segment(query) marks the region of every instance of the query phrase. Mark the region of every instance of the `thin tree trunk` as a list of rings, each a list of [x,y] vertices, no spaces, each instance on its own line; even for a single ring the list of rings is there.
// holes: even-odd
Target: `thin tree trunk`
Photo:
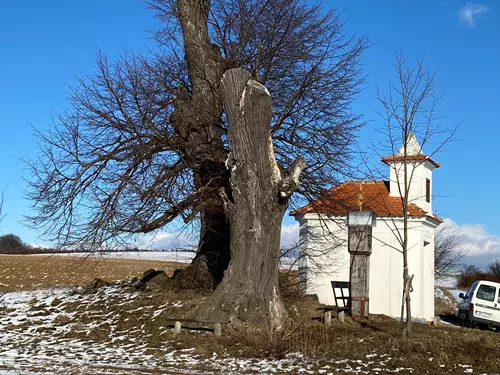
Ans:
[[[409,335],[411,331],[411,297],[412,285],[411,287],[412,281],[412,277],[408,277],[408,291],[406,295],[406,312],[407,320],[406,335]]]
[[[409,134],[408,129],[404,129],[403,133],[404,145],[403,143],[404,151],[404,159],[403,163],[404,173],[404,195],[402,204],[403,210],[403,294],[401,314],[401,322],[403,322],[403,318],[405,306],[406,306],[406,320],[405,324],[402,324],[401,331],[403,337],[409,335],[411,327],[411,312],[410,299],[411,283],[408,266],[408,209],[409,201],[408,196],[410,187],[408,177],[408,164],[406,158],[408,154],[407,151],[407,146]]]
[[[402,294],[401,317],[401,321],[400,319],[401,327],[401,334],[404,338],[408,335],[409,331],[408,308],[409,308],[408,301],[409,294],[407,290],[408,278],[408,268],[407,266],[403,268],[403,290]],[[405,319],[405,311],[406,313],[406,322]]]
[[[252,79],[249,73],[242,69],[234,69],[226,72],[222,80],[223,98],[229,122],[229,139],[231,150],[227,163],[231,171],[231,193],[221,190],[230,223],[230,235],[231,261],[222,281],[211,296],[202,305],[196,314],[200,319],[242,321],[258,325],[267,325],[272,328],[280,327],[282,320],[286,313],[281,298],[278,282],[281,222],[289,200],[298,183],[298,178],[305,163],[301,157],[292,166],[288,175],[283,178],[275,158],[271,135],[272,103],[270,95],[266,88]]]

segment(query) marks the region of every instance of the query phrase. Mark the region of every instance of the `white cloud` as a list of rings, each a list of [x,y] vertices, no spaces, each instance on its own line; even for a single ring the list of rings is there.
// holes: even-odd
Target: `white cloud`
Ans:
[[[482,224],[467,224],[459,225],[450,219],[444,219],[445,231],[455,233],[466,247],[468,251],[467,255],[464,259],[464,263],[471,264],[481,267],[483,267],[489,263],[500,258],[500,236],[489,233]]]
[[[33,248],[48,249],[50,249],[54,247],[51,243],[46,242],[42,241],[37,242],[29,243],[28,245]]]
[[[183,249],[190,249],[196,244],[197,240],[197,236],[192,233],[186,232],[157,232],[159,233],[148,235],[143,235],[138,237],[135,242],[135,246],[140,249],[160,249],[164,250]]]
[[[299,237],[299,223],[295,223],[293,224],[284,224],[282,225],[281,234],[281,246],[284,247],[289,247],[294,244],[298,243]]]
[[[468,2],[458,10],[458,14],[459,18],[463,24],[469,27],[473,27],[477,26],[478,19],[485,15],[489,11],[488,7],[482,4],[472,3],[473,2]]]
[[[192,248],[197,245],[198,237],[196,233],[184,232],[181,231],[177,232],[166,232],[162,231],[155,234],[145,235],[138,236],[135,242],[135,246],[140,249],[164,249],[168,250],[175,249],[187,249]],[[290,246],[298,242],[299,236],[299,226],[298,222],[293,224],[283,224],[281,232],[281,246]]]

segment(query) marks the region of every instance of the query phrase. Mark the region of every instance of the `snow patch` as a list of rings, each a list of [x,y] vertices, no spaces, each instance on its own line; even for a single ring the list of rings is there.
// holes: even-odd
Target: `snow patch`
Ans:
[[[338,360],[321,361],[305,358],[301,353],[291,353],[280,359],[235,358],[227,355],[215,353],[211,356],[204,357],[197,355],[194,348],[178,350],[174,346],[172,331],[166,326],[159,326],[160,344],[157,339],[152,340],[145,322],[152,319],[158,319],[170,308],[183,306],[180,301],[168,301],[152,306],[153,297],[116,284],[85,294],[82,288],[72,289],[68,288],[6,293],[0,300],[0,370],[0,375],[90,374],[139,374],[160,373],[191,374],[221,373],[228,374],[320,374],[351,373],[377,374],[382,368],[385,373],[407,373],[413,370],[401,366],[401,360],[382,353],[370,353],[363,359],[349,358]],[[130,328],[120,326],[118,316],[122,314],[133,313],[137,323]],[[96,332],[105,332],[105,337],[92,338]],[[114,307],[106,310],[105,305]]]

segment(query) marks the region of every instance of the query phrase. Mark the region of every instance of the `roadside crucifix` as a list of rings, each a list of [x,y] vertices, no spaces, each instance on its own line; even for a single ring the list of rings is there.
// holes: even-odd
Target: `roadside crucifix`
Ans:
[[[351,314],[353,318],[367,319],[369,314],[369,284],[370,262],[370,257],[372,250],[372,223],[373,213],[370,211],[360,211],[356,212],[350,212],[347,219],[348,227],[348,250],[350,254],[350,286]]]

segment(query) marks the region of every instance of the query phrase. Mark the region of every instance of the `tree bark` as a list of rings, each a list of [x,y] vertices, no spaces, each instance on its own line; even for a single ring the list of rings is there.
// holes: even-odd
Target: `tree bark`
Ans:
[[[189,93],[187,88],[182,89],[177,97],[171,120],[184,145],[184,157],[189,159],[193,169],[195,189],[202,188],[206,191],[196,209],[200,215],[200,236],[197,254],[190,266],[175,273],[176,286],[183,288],[200,288],[212,290],[222,279],[223,274],[229,263],[229,225],[222,199],[218,195],[218,188],[223,187],[229,190],[229,174],[224,165],[227,155],[221,136],[221,118],[223,109],[220,91],[220,80],[222,73],[220,49],[211,43],[208,32],[208,14],[210,7],[210,0],[194,1],[190,0],[177,0],[178,16],[181,24],[191,89]]]
[[[289,200],[298,184],[298,179],[305,163],[301,157],[292,166],[286,176],[282,176],[285,172],[280,170],[275,158],[271,135],[272,103],[271,96],[265,87],[252,79],[249,73],[242,69],[233,69],[226,72],[222,79],[222,93],[229,124],[229,140],[231,152],[226,163],[231,172],[230,184],[231,192],[221,189],[220,194],[224,199],[230,225],[230,238],[231,260],[223,279],[214,292],[202,305],[197,313],[199,319],[242,321],[258,325],[267,325],[272,328],[279,328],[286,313],[282,302],[278,282],[281,222]]]
[[[230,257],[230,249],[229,245],[230,233],[228,220],[221,203],[219,210],[215,207],[205,210],[200,213],[200,239],[195,257],[189,266],[184,269],[176,271],[174,278],[177,287],[184,289],[197,289],[214,290],[223,278],[224,272],[228,268]]]

